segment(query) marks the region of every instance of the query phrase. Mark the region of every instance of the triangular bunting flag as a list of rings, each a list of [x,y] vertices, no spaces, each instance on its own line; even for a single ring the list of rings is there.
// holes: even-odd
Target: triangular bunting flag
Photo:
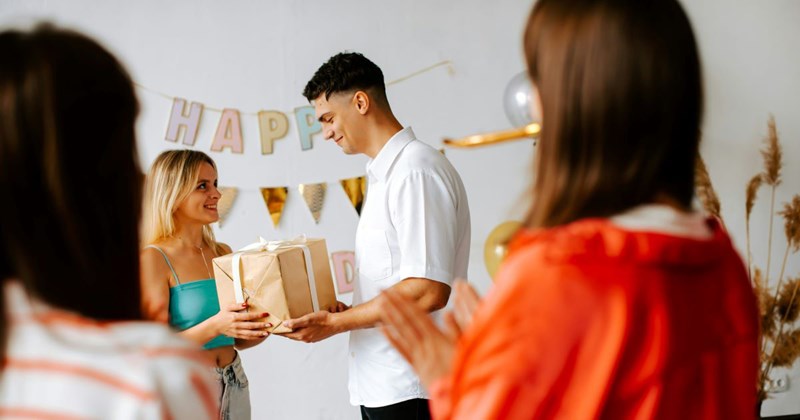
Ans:
[[[217,204],[217,208],[219,216],[218,222],[220,227],[222,226],[227,216],[230,211],[237,196],[238,188],[234,187],[220,187],[219,189],[221,196]]]
[[[274,226],[277,227],[283,211],[286,202],[288,191],[288,187],[262,187],[260,190],[273,222]]]
[[[327,185],[326,183],[319,183],[317,184],[300,184],[298,187],[299,191],[303,197],[316,223],[319,223],[321,212],[324,202]]]
[[[364,176],[359,177],[344,179],[340,181],[345,192],[359,216],[364,202],[366,191],[366,177]]]

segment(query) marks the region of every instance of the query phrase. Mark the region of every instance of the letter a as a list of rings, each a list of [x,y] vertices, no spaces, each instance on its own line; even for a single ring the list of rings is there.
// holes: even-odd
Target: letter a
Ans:
[[[218,127],[211,148],[212,151],[222,151],[225,147],[230,147],[233,153],[241,154],[243,151],[243,146],[239,111],[234,109],[224,109],[222,113]]]

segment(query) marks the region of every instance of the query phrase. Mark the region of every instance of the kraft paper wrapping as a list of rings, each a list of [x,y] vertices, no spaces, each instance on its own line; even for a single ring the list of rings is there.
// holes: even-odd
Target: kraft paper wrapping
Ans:
[[[248,303],[247,312],[267,312],[271,315],[258,321],[271,322],[274,326],[272,332],[278,334],[291,332],[292,330],[282,325],[282,321],[303,316],[314,311],[310,281],[303,247],[309,250],[313,280],[320,311],[336,305],[336,296],[329,264],[327,248],[324,239],[310,239],[300,238],[290,241],[265,242],[250,245],[237,252],[213,259],[213,266],[220,306],[224,307],[237,302],[234,281],[233,263],[235,254],[239,254],[240,266],[240,275],[244,297]]]

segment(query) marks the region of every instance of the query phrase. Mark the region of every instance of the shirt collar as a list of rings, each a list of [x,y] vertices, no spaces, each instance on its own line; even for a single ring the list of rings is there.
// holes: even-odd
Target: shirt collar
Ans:
[[[406,127],[394,134],[378,153],[374,159],[370,159],[367,163],[366,169],[368,174],[373,177],[382,182],[386,180],[389,170],[399,154],[410,142],[416,139],[415,135],[411,127]]]

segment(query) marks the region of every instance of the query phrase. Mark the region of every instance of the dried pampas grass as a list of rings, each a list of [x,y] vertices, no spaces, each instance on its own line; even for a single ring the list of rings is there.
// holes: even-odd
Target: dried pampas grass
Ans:
[[[785,219],[784,229],[787,240],[792,247],[794,252],[800,251],[800,195],[795,195],[790,203],[784,203],[784,209],[779,214]]]
[[[764,162],[763,180],[766,184],[773,187],[778,186],[781,182],[782,156],[782,149],[779,142],[774,117],[770,116],[768,123],[768,134],[765,140],[766,146],[761,152]]]
[[[783,208],[780,212],[775,213],[775,189],[781,184],[782,160],[782,151],[774,118],[770,117],[768,121],[768,132],[764,140],[764,146],[760,152],[763,159],[763,170],[751,178],[746,187],[745,220],[747,240],[747,254],[748,270],[758,302],[761,330],[760,357],[760,372],[757,386],[758,400],[762,401],[769,397],[770,372],[773,367],[790,367],[800,356],[800,328],[794,324],[800,317],[800,276],[785,279],[784,274],[790,252],[797,253],[800,249],[800,195],[795,195],[790,203],[784,203]],[[764,272],[753,263],[751,254],[750,223],[753,210],[760,188],[766,185],[771,189],[766,269]],[[704,163],[698,156],[695,176],[697,195],[707,213],[721,219],[719,198],[714,190]],[[784,218],[784,232],[787,243],[776,286],[770,288],[770,269],[771,265],[773,222],[776,214]]]
[[[710,177],[707,171],[703,158],[698,154],[696,161],[695,174],[695,183],[696,193],[702,204],[706,213],[715,217],[722,221],[721,212],[721,204],[716,192],[713,187]]]

